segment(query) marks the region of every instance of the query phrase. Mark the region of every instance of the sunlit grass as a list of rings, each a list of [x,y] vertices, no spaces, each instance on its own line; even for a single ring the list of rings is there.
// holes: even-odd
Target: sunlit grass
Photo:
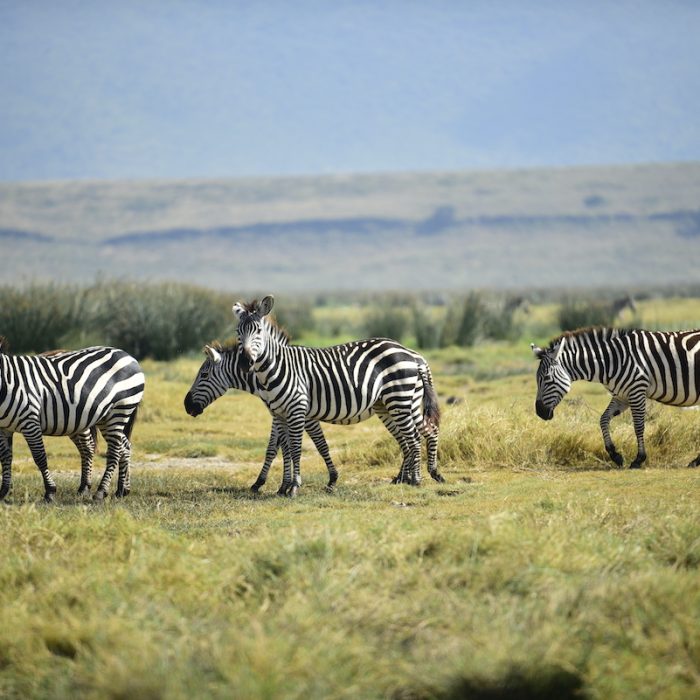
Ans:
[[[46,438],[51,467],[57,472],[57,506],[40,506],[41,480],[20,437],[15,439],[14,489],[0,512],[0,697],[171,698],[461,698],[485,691],[498,698],[525,696],[623,698],[692,697],[700,691],[700,522],[698,515],[700,472],[683,466],[700,451],[700,411],[651,406],[647,432],[648,468],[637,471],[613,468],[603,448],[597,420],[608,399],[601,386],[578,383],[549,424],[533,415],[535,365],[526,343],[443,350],[429,354],[440,397],[457,396],[462,402],[443,408],[440,460],[446,484],[435,484],[426,474],[422,488],[389,485],[399,466],[398,449],[376,418],[356,426],[327,426],[326,435],[341,476],[335,494],[325,493],[325,466],[306,439],[302,461],[303,486],[296,500],[276,498],[280,458],[260,496],[248,491],[261,465],[271,420],[260,400],[237,392],[223,397],[196,419],[186,416],[181,403],[201,361],[197,356],[170,363],[143,362],[148,381],[143,408],[135,429],[131,496],[99,506],[77,495],[79,459],[66,438]],[[613,435],[628,464],[636,449],[630,418],[625,414],[613,421]]]

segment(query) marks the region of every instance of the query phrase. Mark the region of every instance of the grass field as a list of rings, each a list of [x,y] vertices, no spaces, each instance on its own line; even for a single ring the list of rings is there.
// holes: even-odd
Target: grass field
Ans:
[[[0,698],[391,698],[397,700],[477,698],[691,698],[700,696],[700,470],[683,467],[700,451],[700,412],[651,406],[647,430],[648,468],[637,471],[611,469],[599,434],[598,417],[608,399],[601,386],[578,383],[551,423],[540,422],[533,413],[535,363],[524,338],[517,344],[496,343],[429,354],[441,399],[455,396],[463,401],[443,408],[440,461],[446,484],[427,481],[419,488],[389,485],[400,460],[377,419],[352,427],[327,427],[326,434],[341,477],[335,494],[325,494],[325,466],[306,439],[302,461],[303,487],[294,501],[273,496],[282,473],[277,461],[262,495],[255,497],[248,490],[262,462],[270,419],[259,400],[243,394],[226,395],[195,420],[185,414],[181,403],[199,365],[199,357],[167,363],[143,362],[148,390],[135,434],[131,496],[99,506],[77,496],[79,461],[68,439],[47,438],[50,462],[57,475],[57,506],[41,506],[42,482],[21,440],[17,438],[13,492],[1,509]],[[629,417],[613,421],[613,436],[628,464],[636,449]],[[655,306],[659,324],[685,316],[698,319],[698,303],[670,310]]]

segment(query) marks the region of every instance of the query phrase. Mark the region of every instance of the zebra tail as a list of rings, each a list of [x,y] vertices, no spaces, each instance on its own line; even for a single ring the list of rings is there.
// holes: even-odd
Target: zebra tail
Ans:
[[[125,437],[130,440],[134,424],[135,424],[137,416],[139,406],[137,405],[134,410],[129,419],[125,427],[124,432]]]
[[[425,427],[429,429],[438,429],[441,417],[437,394],[432,384],[431,378],[425,368],[420,367],[419,370],[424,389],[423,408],[423,417]]]

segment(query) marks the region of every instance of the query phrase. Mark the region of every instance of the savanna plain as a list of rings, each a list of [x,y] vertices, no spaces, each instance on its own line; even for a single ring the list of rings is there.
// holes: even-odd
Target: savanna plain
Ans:
[[[391,698],[398,700],[477,698],[689,698],[700,697],[700,470],[684,467],[700,450],[700,412],[650,405],[647,426],[648,462],[643,470],[618,469],[607,460],[597,422],[608,396],[600,385],[577,383],[551,423],[542,423],[533,412],[536,366],[528,342],[546,343],[546,318],[555,311],[545,305],[531,309],[533,332],[512,340],[427,350],[443,408],[439,461],[445,484],[425,479],[420,487],[389,484],[399,467],[398,451],[377,418],[352,427],[328,426],[325,431],[340,477],[334,493],[325,492],[325,466],[307,438],[302,458],[303,486],[297,499],[278,498],[279,457],[261,494],[250,493],[264,454],[271,419],[259,399],[231,391],[194,420],[184,413],[183,399],[204,356],[191,355],[168,361],[143,360],[147,392],[133,437],[132,494],[100,505],[76,495],[80,460],[65,437],[45,440],[58,486],[56,506],[41,505],[41,479],[22,440],[16,438],[13,490],[1,509],[0,696],[10,698]],[[638,304],[640,326],[700,327],[700,300],[652,299]],[[613,436],[628,465],[636,449],[630,418],[624,415],[613,422]]]

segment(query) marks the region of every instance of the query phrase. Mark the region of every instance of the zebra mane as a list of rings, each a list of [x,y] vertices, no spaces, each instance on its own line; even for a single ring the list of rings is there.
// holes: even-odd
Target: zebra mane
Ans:
[[[289,345],[291,340],[290,335],[287,330],[277,324],[276,319],[270,316],[266,316],[265,319],[270,334],[278,343],[285,345]]]
[[[217,339],[207,344],[218,352],[223,354],[236,352],[238,347],[238,340],[235,336],[231,338],[229,338],[222,342]]]
[[[284,328],[279,326],[274,315],[270,314],[263,317],[267,325],[267,327],[272,337],[281,344],[286,345],[290,344],[291,337],[288,331]],[[257,299],[254,299],[250,302],[238,302],[244,311],[251,314],[256,313],[257,315],[260,303]]]
[[[609,340],[614,337],[624,336],[629,332],[628,329],[621,329],[602,326],[592,326],[565,332],[551,340],[549,345],[548,350],[552,350],[565,338],[576,338],[584,336],[589,336],[599,334],[603,336],[605,340]]]
[[[238,338],[234,336],[222,342],[217,339],[207,344],[213,349],[222,354],[229,354],[237,352],[239,345]],[[281,344],[288,345],[290,341],[290,337],[286,330],[278,326],[268,318],[268,323],[270,332]]]
[[[239,302],[239,305],[248,313],[256,313],[260,302],[258,299],[254,299],[249,302]]]

